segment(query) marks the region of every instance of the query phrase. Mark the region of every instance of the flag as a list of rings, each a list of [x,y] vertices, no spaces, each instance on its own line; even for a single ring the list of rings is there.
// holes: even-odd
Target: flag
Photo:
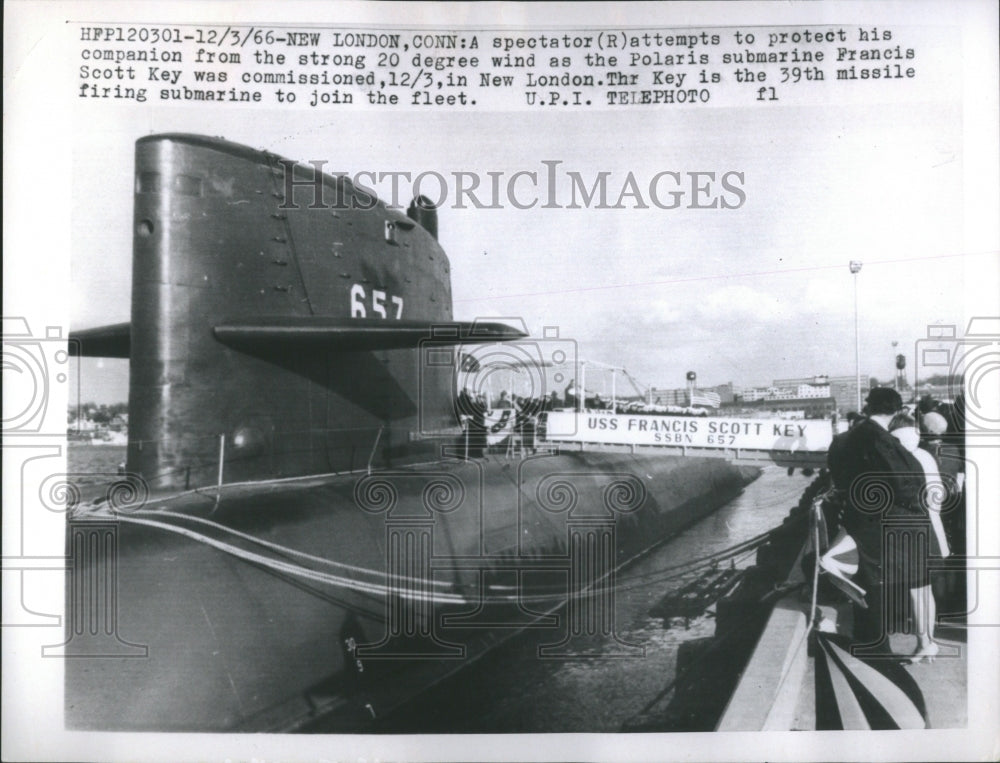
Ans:
[[[486,412],[484,416],[484,424],[487,430],[486,434],[487,444],[491,445],[495,445],[501,442],[512,434],[515,428],[516,417],[513,410],[509,409],[494,409]]]
[[[865,590],[850,580],[858,572],[859,556],[856,543],[852,536],[841,530],[831,544],[826,553],[821,556],[819,564],[822,570],[829,574],[829,580],[859,606],[867,608],[865,600]]]
[[[888,729],[923,729],[928,727],[926,705],[923,695],[914,679],[895,660],[873,659],[869,662],[852,655],[850,642],[844,637],[823,633],[817,633],[818,648],[815,665],[816,687],[816,726],[818,730],[843,729],[847,730]]]
[[[693,406],[697,405],[718,408],[721,404],[721,398],[718,393],[711,391],[693,389],[690,395],[690,400],[689,405]]]

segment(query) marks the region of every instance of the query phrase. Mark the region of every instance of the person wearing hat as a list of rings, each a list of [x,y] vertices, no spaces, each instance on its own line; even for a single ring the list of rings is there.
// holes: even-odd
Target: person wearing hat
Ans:
[[[855,582],[866,590],[865,607],[855,606],[854,643],[868,653],[891,653],[884,620],[885,570],[883,555],[884,519],[890,513],[913,513],[919,511],[921,491],[924,485],[924,474],[920,463],[888,430],[891,419],[903,408],[900,394],[892,388],[878,387],[871,390],[866,399],[867,417],[857,422],[839,444],[835,480],[844,486],[846,494],[843,521],[844,530],[854,538],[859,554],[859,567]]]

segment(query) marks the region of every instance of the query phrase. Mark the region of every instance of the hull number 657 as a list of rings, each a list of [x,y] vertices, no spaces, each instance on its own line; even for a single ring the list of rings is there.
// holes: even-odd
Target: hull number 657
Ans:
[[[354,284],[351,289],[350,296],[350,305],[351,317],[365,318],[369,315],[385,318],[401,319],[403,310],[404,301],[402,297],[388,294],[384,291],[373,289],[369,298],[364,287],[359,284]]]

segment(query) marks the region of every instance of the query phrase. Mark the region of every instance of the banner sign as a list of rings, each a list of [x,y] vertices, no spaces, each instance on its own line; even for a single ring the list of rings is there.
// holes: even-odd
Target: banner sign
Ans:
[[[799,420],[614,414],[591,411],[581,413],[570,411],[548,412],[546,439],[552,441],[585,442],[608,444],[663,445],[705,448],[826,452],[832,439],[831,423],[827,420]]]

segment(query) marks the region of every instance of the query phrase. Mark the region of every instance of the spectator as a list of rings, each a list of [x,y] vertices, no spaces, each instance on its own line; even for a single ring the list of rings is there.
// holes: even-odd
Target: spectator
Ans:
[[[575,379],[570,381],[566,388],[564,397],[565,401],[565,407],[576,410],[578,404],[577,393],[575,385]]]
[[[460,421],[464,421],[475,414],[476,405],[468,387],[466,385],[459,394],[456,401],[456,411]]]
[[[892,418],[903,407],[899,393],[890,388],[875,388],[867,396],[868,418],[861,420],[848,431],[840,449],[836,470],[831,468],[834,478],[847,491],[843,522],[845,530],[854,538],[859,553],[859,568],[855,580],[866,592],[866,607],[855,607],[855,644],[875,653],[891,653],[883,618],[886,570],[883,555],[883,526],[886,515],[900,510],[906,513],[919,512],[919,497],[924,484],[923,471],[919,463],[887,429]]]
[[[939,557],[947,557],[949,553],[948,546],[940,514],[944,488],[936,461],[930,453],[920,448],[920,436],[914,420],[906,414],[894,417],[889,427],[890,431],[919,462],[925,475],[926,489],[921,492],[922,499],[920,506],[922,510],[904,530],[910,554],[903,572],[912,603],[914,624],[918,639],[918,647],[909,660],[913,663],[933,660],[940,649],[933,638],[934,624],[936,617],[936,603],[931,589],[927,558],[911,558],[929,547],[932,554]]]
[[[865,417],[857,412],[851,410],[846,416],[848,426],[847,430],[834,436],[828,449],[827,462],[834,486],[845,495],[849,484],[844,473],[844,450],[850,430]]]

